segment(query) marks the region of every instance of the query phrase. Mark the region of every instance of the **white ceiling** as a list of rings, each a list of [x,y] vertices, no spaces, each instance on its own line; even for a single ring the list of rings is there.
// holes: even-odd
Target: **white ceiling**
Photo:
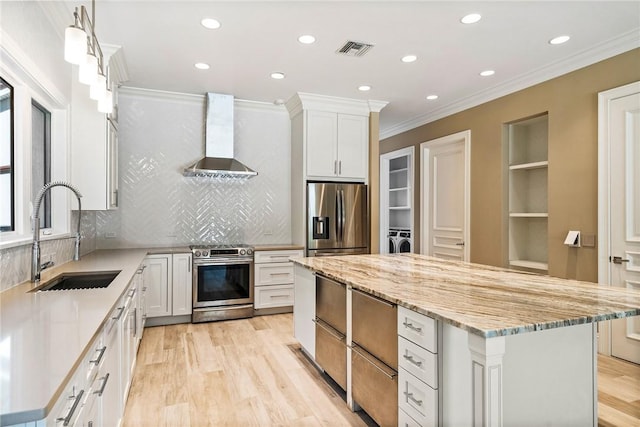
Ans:
[[[230,93],[241,99],[269,102],[288,99],[297,91],[351,98],[389,101],[380,118],[381,135],[385,137],[640,46],[640,1],[528,1],[469,2],[447,1],[317,1],[313,2],[293,1],[131,1],[97,0],[96,5],[96,32],[101,43],[117,44],[123,47],[130,78],[126,86],[196,94],[208,92]],[[375,44],[374,48],[362,57],[339,56],[335,52],[347,39]],[[199,24],[204,17],[216,18],[223,24],[219,30],[207,30]],[[472,12],[481,13],[482,21],[465,26],[458,21],[462,16]],[[547,43],[551,38],[563,34],[572,36],[568,43],[556,46]],[[313,34],[317,40],[313,45],[303,45],[296,40],[301,34]],[[419,60],[408,65],[400,61],[405,54],[416,54]],[[208,62],[212,67],[204,72],[194,68],[196,62]],[[274,71],[285,72],[286,79],[276,81],[269,76]],[[495,76],[480,78],[479,72],[486,69],[496,70]],[[90,9],[90,2],[65,2],[67,9],[84,4]],[[363,83],[373,88],[366,94],[357,90]],[[438,94],[437,101],[426,101],[428,94]]]

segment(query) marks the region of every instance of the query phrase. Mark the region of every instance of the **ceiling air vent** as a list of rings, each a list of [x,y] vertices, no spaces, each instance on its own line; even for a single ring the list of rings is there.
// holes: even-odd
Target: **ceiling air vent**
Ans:
[[[336,51],[336,53],[348,56],[355,56],[360,57],[366,54],[374,45],[362,42],[348,41]]]

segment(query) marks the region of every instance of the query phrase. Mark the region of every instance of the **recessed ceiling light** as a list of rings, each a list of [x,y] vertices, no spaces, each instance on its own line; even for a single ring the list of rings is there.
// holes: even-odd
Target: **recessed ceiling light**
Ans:
[[[461,18],[460,22],[464,23],[465,24],[472,24],[477,22],[481,20],[481,15],[476,13],[472,13],[467,15],[462,18]]]
[[[194,65],[197,69],[204,70],[208,70],[210,67],[210,65],[206,63],[197,63]]]
[[[413,62],[417,60],[417,56],[415,55],[407,55],[401,58],[402,62],[409,63]]]
[[[438,99],[438,95],[429,95],[425,98],[428,100],[434,100]]]
[[[202,25],[206,28],[211,29],[217,29],[221,27],[221,23],[215,19],[211,18],[206,18],[202,19],[201,24]]]
[[[285,74],[281,72],[275,72],[271,73],[271,78],[276,79],[283,79],[285,78]]]
[[[363,91],[369,91],[371,88],[371,86],[366,85],[362,85],[358,87],[358,90]]]
[[[301,35],[298,39],[299,42],[305,44],[311,44],[315,42],[316,40],[314,36],[310,35]]]
[[[570,36],[564,35],[563,36],[559,36],[554,38],[549,41],[550,44],[555,45],[562,44],[566,42],[570,39]]]
[[[484,77],[491,76],[495,74],[495,71],[493,70],[485,70],[480,73],[480,75]]]

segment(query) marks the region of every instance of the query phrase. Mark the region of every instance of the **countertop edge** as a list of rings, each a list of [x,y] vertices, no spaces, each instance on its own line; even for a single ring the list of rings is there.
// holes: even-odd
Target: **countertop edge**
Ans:
[[[74,362],[71,369],[66,374],[57,388],[45,406],[41,408],[37,408],[16,412],[0,413],[0,427],[8,426],[33,422],[37,422],[47,418],[53,409],[65,387],[79,366],[83,359],[88,353],[91,344],[97,337],[99,332],[108,320],[109,315],[115,307],[117,303],[127,290],[128,285],[136,274],[136,269],[134,269],[130,277],[126,281],[127,285],[124,286],[121,293],[117,296],[111,304],[104,319],[99,324]],[[182,253],[180,248],[125,248],[121,249],[112,249],[96,250],[84,255],[81,259],[85,259],[90,256],[94,257],[109,252],[130,252],[132,256],[137,253],[140,258],[139,263],[143,262],[145,257],[150,254],[173,253]],[[71,261],[55,267],[46,272],[47,276],[43,275],[43,283],[59,274],[75,270],[69,267]],[[30,281],[26,281],[16,286],[24,286],[30,283]],[[93,271],[89,269],[84,271]]]

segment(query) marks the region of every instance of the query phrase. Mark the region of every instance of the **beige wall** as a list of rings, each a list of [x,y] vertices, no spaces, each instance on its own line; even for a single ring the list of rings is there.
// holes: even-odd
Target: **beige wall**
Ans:
[[[422,126],[382,141],[380,149],[381,154],[412,145],[416,146],[415,192],[421,192],[419,143],[465,130],[471,129],[471,262],[502,266],[505,259],[506,234],[502,190],[506,177],[503,171],[503,149],[502,134],[503,124],[545,112],[549,114],[549,164],[548,175],[549,193],[548,197],[549,225],[548,231],[549,275],[597,282],[597,248],[568,248],[562,244],[568,230],[581,230],[583,234],[597,234],[597,94],[602,91],[640,80],[640,49],[636,49],[612,58]],[[415,215],[414,236],[419,236],[420,207],[416,206]]]

